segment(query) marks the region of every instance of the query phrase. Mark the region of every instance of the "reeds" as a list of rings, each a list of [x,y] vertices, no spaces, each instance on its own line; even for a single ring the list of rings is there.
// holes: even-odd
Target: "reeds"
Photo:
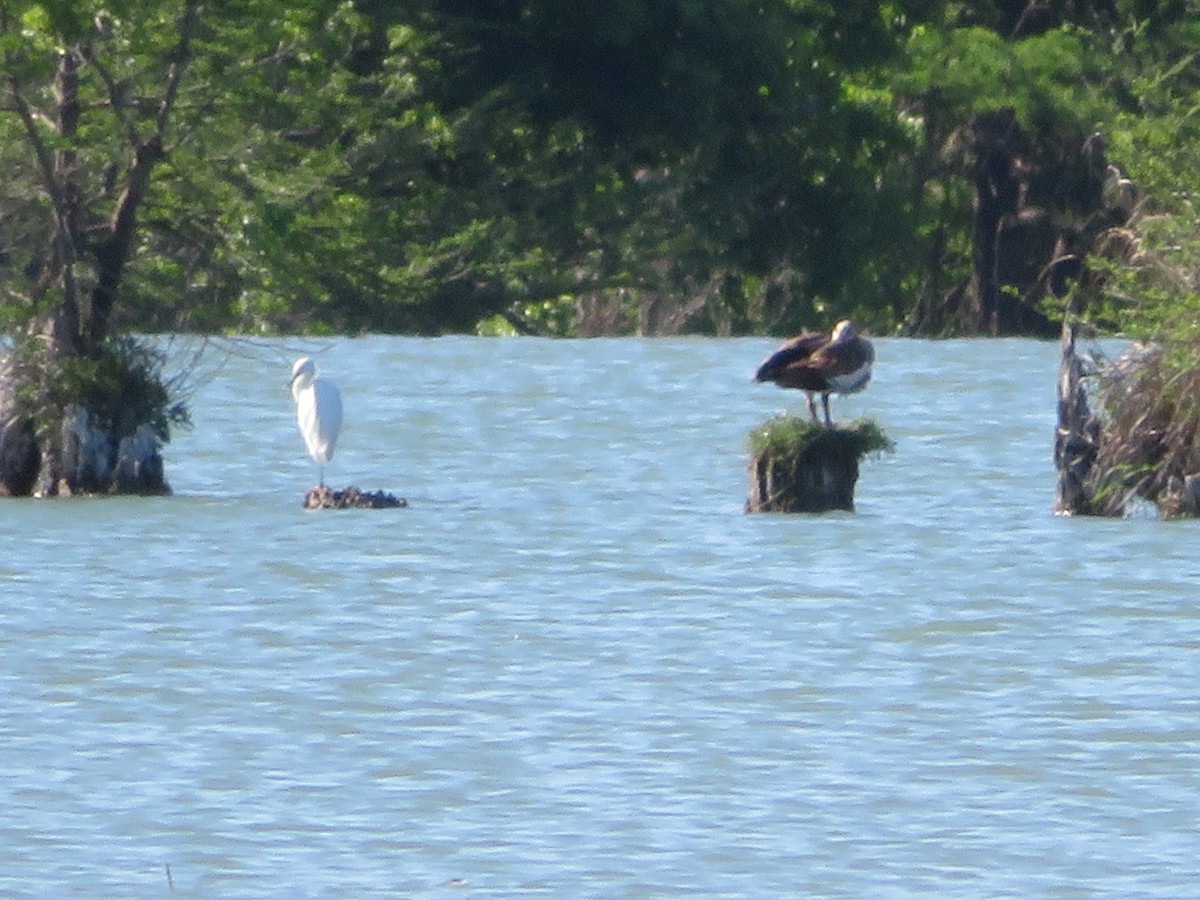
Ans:
[[[1089,479],[1089,493],[1096,512],[1108,515],[1124,515],[1138,498],[1156,505],[1163,516],[1193,516],[1199,514],[1200,460],[1200,348],[1175,343],[1165,350],[1162,345],[1138,346],[1100,370],[1098,395],[1100,427],[1096,458]]]

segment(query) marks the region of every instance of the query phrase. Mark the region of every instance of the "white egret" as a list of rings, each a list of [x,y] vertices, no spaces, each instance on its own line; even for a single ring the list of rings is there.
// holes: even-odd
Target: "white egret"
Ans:
[[[324,487],[323,476],[323,466],[332,459],[342,423],[342,404],[340,392],[332,382],[319,377],[317,367],[310,357],[302,357],[294,362],[290,387],[296,406],[297,424],[309,454],[319,464],[319,486]]]

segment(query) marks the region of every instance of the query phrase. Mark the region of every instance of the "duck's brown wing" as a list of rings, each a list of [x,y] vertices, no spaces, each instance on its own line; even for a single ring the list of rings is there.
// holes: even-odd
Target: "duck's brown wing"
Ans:
[[[814,332],[805,332],[790,339],[783,344],[760,365],[755,375],[755,380],[759,382],[774,382],[785,387],[797,387],[810,390],[822,390],[820,385],[810,387],[806,384],[790,383],[798,378],[807,382],[812,378],[804,373],[813,357],[824,346],[828,343],[828,336]]]
[[[829,343],[822,347],[813,356],[810,364],[827,378],[834,378],[856,372],[873,362],[874,358],[873,346],[869,340],[860,337],[850,341]]]

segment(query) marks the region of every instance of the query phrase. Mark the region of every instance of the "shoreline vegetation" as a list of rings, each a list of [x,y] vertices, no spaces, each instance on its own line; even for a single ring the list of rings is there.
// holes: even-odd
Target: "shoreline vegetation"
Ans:
[[[72,4],[34,4],[0,19],[0,157],[7,175],[0,193],[0,330],[13,340],[0,377],[0,491],[20,492],[32,476],[40,494],[167,489],[154,460],[187,409],[133,335],[146,332],[301,334],[788,335],[850,317],[871,334],[1055,337],[1065,316],[1168,346],[1200,347],[1200,127],[1192,114],[1200,97],[1200,21],[1194,1],[1091,0],[1045,5],[978,0],[821,1],[631,0],[619,4],[356,2],[256,4],[230,11],[193,0],[146,0],[134,17]],[[1163,364],[1188,368],[1196,354],[1170,352]]]
[[[872,334],[1055,336],[1072,292],[1089,294],[1083,315],[1105,331],[1163,326],[1159,298],[1126,279],[1148,252],[1177,266],[1196,241],[1200,129],[1188,114],[1200,85],[1192,60],[1200,29],[1193,3],[1080,2],[1012,17],[1010,5],[991,1],[820,4],[780,0],[744,7],[721,0],[644,0],[567,8],[548,0],[449,10],[431,3],[292,4],[288,18],[265,6],[228,15],[192,0],[152,0],[136,18],[37,8],[6,25],[14,40],[0,48],[7,98],[0,125],[7,177],[0,221],[0,331],[39,334],[59,351],[89,357],[111,336],[139,331],[208,333],[769,334],[781,337],[850,317]]]

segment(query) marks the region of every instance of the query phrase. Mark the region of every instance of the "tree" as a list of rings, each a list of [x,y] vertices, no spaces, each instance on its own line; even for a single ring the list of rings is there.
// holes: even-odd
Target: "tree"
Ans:
[[[376,37],[359,73],[373,79],[380,100],[369,141],[355,141],[348,151],[364,180],[354,187],[397,249],[392,300],[377,307],[381,317],[407,329],[468,328],[482,316],[498,312],[530,329],[711,330],[788,329],[814,317],[825,303],[860,312],[895,303],[908,256],[893,238],[908,229],[913,208],[906,183],[892,177],[898,159],[911,157],[916,135],[896,114],[878,72],[898,55],[903,35],[930,4],[815,3],[804,0],[666,2],[637,0],[591,5],[550,2],[429,0],[410,4],[360,3]]]
[[[948,2],[940,25],[915,29],[909,42],[909,61],[893,83],[906,106],[925,126],[923,162],[916,170],[919,187],[935,210],[949,197],[970,197],[970,206],[957,199],[950,213],[956,217],[943,252],[931,261],[930,286],[913,312],[912,325],[917,332],[947,332],[1048,334],[1056,332],[1069,293],[1094,282],[1097,273],[1087,258],[1111,245],[1113,229],[1126,226],[1131,211],[1104,194],[1110,164],[1117,165],[1116,180],[1149,162],[1134,152],[1130,132],[1158,130],[1154,83],[1180,82],[1169,48],[1183,46],[1196,29],[1194,3],[1138,0],[1086,0],[1070,3],[979,2]]]
[[[229,195],[229,155],[245,126],[243,93],[260,98],[325,11],[320,4],[293,6],[281,15],[273,5],[169,0],[97,3],[86,0],[0,0],[0,77],[4,98],[0,134],[10,214],[4,219],[6,315],[15,343],[5,360],[0,396],[4,430],[0,437],[0,485],[8,492],[165,491],[159,448],[187,412],[171,393],[162,371],[163,360],[150,346],[114,331],[130,289],[130,268],[151,252],[180,260],[197,247],[210,250],[225,237],[211,233],[194,242],[187,219],[209,222],[222,213],[213,198]],[[152,190],[161,172],[173,184],[156,208]],[[159,219],[148,232],[144,225],[148,214]]]
[[[34,293],[58,289],[58,304],[48,313],[52,351],[57,355],[95,357],[107,341],[112,312],[137,233],[137,217],[146,197],[154,167],[164,159],[166,137],[179,87],[188,63],[197,22],[198,0],[184,0],[168,44],[157,46],[160,62],[145,91],[117,80],[104,46],[112,36],[113,22],[101,9],[88,21],[82,17],[88,10],[73,5],[31,6],[17,18],[8,4],[0,8],[0,25],[4,30],[9,98],[37,164],[40,187],[49,204],[51,238],[46,255],[36,262],[42,271]],[[106,141],[111,147],[100,203],[89,195],[88,175],[80,133],[87,104],[96,100],[82,93],[81,68],[90,69],[101,86],[115,136]],[[53,94],[41,110],[32,98],[37,62],[26,55],[32,51],[54,58]],[[95,221],[102,204],[112,207],[107,220]],[[17,51],[11,39],[34,37]],[[122,172],[117,158],[122,144],[125,158]],[[90,277],[80,277],[88,267]]]

